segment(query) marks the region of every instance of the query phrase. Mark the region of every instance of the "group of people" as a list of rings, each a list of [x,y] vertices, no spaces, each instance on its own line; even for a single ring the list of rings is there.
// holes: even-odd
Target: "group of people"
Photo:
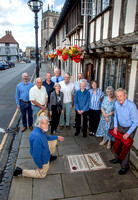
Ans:
[[[33,131],[31,134],[37,131],[37,124],[43,124],[48,123],[48,119],[50,123],[51,127],[51,136],[48,136],[47,140],[58,140],[63,141],[64,137],[52,135],[55,133],[58,134],[57,130],[58,124],[61,131],[64,127],[64,119],[66,126],[66,130],[70,130],[70,120],[71,108],[75,107],[75,125],[76,131],[74,136],[79,136],[81,129],[81,115],[83,119],[82,128],[83,137],[86,138],[87,136],[87,124],[89,118],[89,128],[90,130],[89,135],[91,136],[102,137],[102,142],[101,140],[100,145],[105,145],[107,142],[107,149],[111,149],[111,141],[115,141],[114,146],[114,151],[116,155],[116,158],[110,161],[113,164],[118,163],[122,163],[122,167],[118,174],[125,174],[128,170],[128,164],[130,152],[131,147],[133,142],[131,142],[131,145],[126,147],[122,141],[122,139],[115,137],[118,136],[118,131],[121,133],[124,140],[128,140],[128,138],[133,138],[136,128],[138,124],[138,111],[135,104],[127,99],[127,95],[124,89],[120,88],[115,92],[112,86],[109,86],[106,90],[107,95],[105,96],[103,92],[98,87],[97,81],[92,81],[90,85],[84,77],[83,73],[78,73],[78,80],[74,85],[70,80],[70,74],[65,72],[64,78],[60,75],[60,71],[58,68],[54,70],[55,75],[56,76],[52,77],[51,73],[47,73],[44,81],[40,78],[36,78],[36,84],[34,85],[28,81],[28,74],[24,73],[22,76],[22,82],[17,85],[16,92],[16,101],[18,108],[20,108],[22,115],[23,128],[22,131],[25,131],[27,129],[27,125],[26,112],[28,112],[28,122],[29,128]],[[47,107],[48,113],[48,118],[44,118],[40,122],[37,118],[41,109],[44,113]],[[37,160],[36,153],[31,153],[32,157]],[[31,146],[31,141],[36,137],[31,135],[30,142],[30,148]],[[113,136],[108,132],[113,128]],[[33,125],[36,121],[36,126],[33,130]],[[41,125],[40,129],[45,131]],[[46,164],[45,161],[41,165]],[[16,170],[20,172],[20,168]],[[36,161],[37,166],[40,166]],[[48,160],[50,160],[50,156]]]

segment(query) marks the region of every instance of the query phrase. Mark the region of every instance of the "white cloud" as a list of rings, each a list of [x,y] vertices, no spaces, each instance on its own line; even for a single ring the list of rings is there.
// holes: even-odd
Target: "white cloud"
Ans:
[[[62,5],[56,6],[55,10],[59,12],[61,12],[61,8],[62,9],[64,4],[60,4]]]
[[[0,1],[0,38],[4,36],[5,35],[5,31],[8,30],[12,31],[12,33],[15,39],[19,44],[20,48],[21,48],[24,50],[26,46],[35,46],[35,39],[34,20],[34,14],[29,8],[27,4],[27,3],[22,0],[3,0],[5,1]],[[41,19],[41,13],[39,13],[39,27],[40,25]],[[40,28],[39,29],[39,47],[40,45],[40,37],[41,35]]]

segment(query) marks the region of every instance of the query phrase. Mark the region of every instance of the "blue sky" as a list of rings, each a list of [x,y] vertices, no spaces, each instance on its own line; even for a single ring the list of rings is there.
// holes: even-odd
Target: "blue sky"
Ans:
[[[28,0],[1,0],[0,3],[0,38],[4,36],[6,30],[12,31],[12,34],[19,44],[20,48],[22,48],[24,51],[26,46],[35,46],[35,40],[34,21],[34,14],[29,8],[27,4]],[[62,7],[63,7],[65,0],[43,0],[43,11],[46,11],[48,7],[48,3],[51,9],[53,5],[53,10],[60,12]],[[41,43],[40,41],[41,31],[40,33],[41,27],[41,19],[42,11],[40,11],[39,14],[39,47]]]

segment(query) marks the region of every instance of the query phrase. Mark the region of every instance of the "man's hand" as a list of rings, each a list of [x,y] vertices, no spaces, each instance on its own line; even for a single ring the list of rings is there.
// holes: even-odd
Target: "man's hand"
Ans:
[[[63,110],[61,110],[61,113],[63,113]]]
[[[77,114],[81,114],[81,111],[80,110],[76,111],[79,113]]]
[[[64,142],[64,137],[60,136],[58,136],[58,140],[62,142],[63,140]]]
[[[17,106],[18,109],[20,109],[20,106]]]
[[[83,110],[80,111],[82,115],[83,111]]]
[[[113,131],[114,134],[117,135],[118,127],[115,127]]]
[[[127,134],[126,132],[123,136],[123,139],[126,140],[127,140],[127,139],[129,136],[128,132]]]
[[[50,111],[50,116],[52,116],[52,111]]]
[[[44,112],[46,110],[46,106],[43,106],[41,107]]]
[[[74,104],[72,104],[71,107],[72,109],[74,106]]]

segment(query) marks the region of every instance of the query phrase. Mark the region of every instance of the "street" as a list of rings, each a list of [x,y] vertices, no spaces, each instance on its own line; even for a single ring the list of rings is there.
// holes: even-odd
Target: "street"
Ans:
[[[8,127],[11,120],[14,114],[17,107],[16,108],[15,94],[16,86],[20,81],[21,83],[21,76],[23,72],[27,72],[29,75],[29,81],[33,73],[35,66],[34,60],[33,63],[17,63],[15,66],[15,67],[7,69],[8,70],[1,70],[0,73],[0,144],[2,140],[5,133],[4,132]],[[4,144],[3,148],[0,153],[0,181],[2,172],[7,160],[8,155],[10,148],[11,143],[13,138],[13,133],[15,133],[11,131],[9,132],[8,133],[8,137],[7,137],[5,145]],[[12,128],[15,129],[16,129],[18,124],[18,120],[16,119],[14,120]]]

